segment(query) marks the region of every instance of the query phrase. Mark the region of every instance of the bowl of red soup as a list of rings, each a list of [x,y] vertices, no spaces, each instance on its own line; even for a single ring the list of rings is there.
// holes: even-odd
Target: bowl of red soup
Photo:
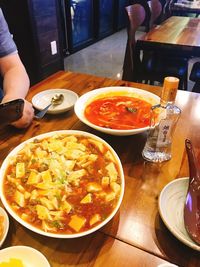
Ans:
[[[57,238],[73,238],[83,236],[92,233],[110,221],[119,209],[124,193],[124,176],[122,166],[120,160],[115,152],[110,145],[100,138],[92,134],[80,131],[65,130],[43,134],[32,138],[22,143],[9,153],[2,165],[0,171],[0,192],[2,203],[13,218],[27,228],[39,234]]]
[[[160,98],[156,95],[147,91],[135,88],[129,87],[105,87],[107,88],[102,88],[91,91],[81,96],[78,100],[75,105],[75,112],[77,116],[82,122],[95,129],[102,132],[113,135],[131,135],[140,133],[149,129],[150,117],[150,112],[152,105],[159,104]]]

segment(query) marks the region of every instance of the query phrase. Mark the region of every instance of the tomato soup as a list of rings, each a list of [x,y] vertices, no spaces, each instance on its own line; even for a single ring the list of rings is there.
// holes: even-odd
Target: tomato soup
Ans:
[[[101,127],[113,129],[124,130],[134,129],[146,127],[150,124],[150,110],[152,105],[146,101],[138,98],[127,96],[110,96],[108,97],[100,98],[95,100],[88,105],[85,110],[85,116],[87,120],[96,125]]]

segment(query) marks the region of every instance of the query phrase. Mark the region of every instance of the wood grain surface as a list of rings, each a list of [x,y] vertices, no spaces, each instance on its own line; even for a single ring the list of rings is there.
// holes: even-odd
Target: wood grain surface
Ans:
[[[188,176],[188,163],[184,144],[185,138],[190,138],[200,161],[200,95],[198,94],[179,90],[177,95],[176,104],[181,108],[182,112],[175,131],[172,146],[172,158],[169,162],[155,164],[144,161],[141,155],[146,139],[146,133],[124,137],[108,135],[95,131],[78,120],[73,110],[62,114],[52,115],[46,115],[41,121],[34,121],[28,129],[24,130],[7,127],[0,130],[0,165],[12,149],[25,140],[37,135],[51,131],[67,129],[81,130],[96,134],[108,142],[115,150],[119,156],[122,163],[125,175],[125,194],[119,211],[109,223],[98,231],[85,237],[71,240],[50,238],[36,234],[25,228],[11,218],[9,233],[2,248],[15,245],[25,245],[33,247],[41,251],[48,259],[52,267],[69,266],[151,266],[162,266],[163,263],[170,262],[180,266],[200,266],[200,254],[185,245],[175,238],[165,226],[158,212],[158,197],[163,187],[169,182],[176,178]],[[28,98],[30,101],[34,95],[42,90],[54,88],[65,88],[77,92],[79,96],[91,90],[103,87],[114,86],[128,86],[143,89],[160,95],[161,91],[160,87],[134,83],[77,73],[67,72],[59,72],[31,88]]]

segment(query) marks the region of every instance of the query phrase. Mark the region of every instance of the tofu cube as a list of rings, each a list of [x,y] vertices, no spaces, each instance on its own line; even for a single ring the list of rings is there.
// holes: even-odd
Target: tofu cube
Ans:
[[[86,187],[88,192],[98,192],[102,190],[102,188],[98,183],[94,182],[89,182],[91,183],[88,183]]]
[[[98,141],[93,139],[89,139],[89,142],[96,146],[96,147],[102,154],[104,151],[104,147],[103,143],[102,143]]]
[[[32,185],[32,184],[36,184],[40,182],[40,175],[35,171],[31,171],[27,181],[27,184]]]
[[[108,193],[105,198],[105,201],[108,202],[113,201],[111,200],[115,199],[116,196],[114,192],[110,192],[112,193]]]
[[[102,179],[101,183],[103,187],[105,187],[109,186],[109,184],[110,180],[108,176],[104,176]]]
[[[37,214],[39,219],[44,220],[50,220],[52,219],[48,209],[45,207],[41,205],[37,205],[36,208]]]
[[[24,193],[23,195],[20,191],[16,190],[14,195],[14,199],[17,204],[21,207],[24,207],[25,206],[25,202]]]
[[[93,202],[92,201],[92,195],[93,194],[89,193],[80,201],[81,204],[85,204]]]
[[[18,163],[16,165],[16,178],[22,178],[25,174],[25,164],[22,162]]]
[[[73,215],[72,214],[71,219],[68,225],[74,230],[77,232],[79,232],[81,228],[85,225],[86,221],[87,220],[83,217],[77,216],[78,215]]]
[[[45,170],[47,171],[44,171],[41,173],[42,179],[44,183],[52,182],[52,178],[51,174],[49,170]]]
[[[106,167],[107,172],[108,170],[108,175],[110,178],[110,182],[115,182],[117,179],[118,173],[113,162],[109,163]]]
[[[102,220],[101,219],[101,218],[99,214],[96,214],[92,216],[89,222],[90,223],[90,227],[91,226],[96,223]]]
[[[71,211],[72,207],[66,200],[61,204],[61,209],[68,213]]]
[[[111,189],[117,194],[120,192],[121,187],[118,183],[114,182],[113,181],[110,185]]]

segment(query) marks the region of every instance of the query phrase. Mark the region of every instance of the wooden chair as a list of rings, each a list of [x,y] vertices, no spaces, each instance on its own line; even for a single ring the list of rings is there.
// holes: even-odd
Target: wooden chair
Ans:
[[[156,25],[158,25],[171,16],[172,13],[171,8],[172,4],[174,0],[151,0],[148,2],[151,12],[150,28],[151,28]]]
[[[176,55],[178,54],[171,55],[171,53],[166,54],[162,54],[164,53],[158,51],[154,56],[158,58],[154,60],[155,64],[154,67],[154,71],[159,73],[163,80],[164,77],[169,75],[178,77],[180,80],[180,87],[183,89],[187,90],[187,76],[188,62],[188,58],[184,58],[181,56]],[[168,18],[171,14],[170,12],[172,3],[173,0],[152,0],[149,2],[150,10],[151,10],[150,29],[154,27],[162,22]]]
[[[171,9],[173,4],[175,0],[164,0],[165,4],[164,2],[162,13],[162,17],[161,20],[163,21],[170,17],[172,15],[172,11]]]
[[[189,77],[189,81],[190,80],[194,82],[194,87],[193,85],[192,91],[195,92],[200,93],[200,62],[198,61],[199,62],[195,62],[192,67]]]
[[[149,16],[150,8],[140,3],[136,3],[125,8],[127,13],[128,19],[128,24],[127,31],[128,35],[125,55],[123,67],[123,74],[122,79],[130,81],[141,82],[153,84],[156,82],[162,83],[166,76],[174,76],[180,78],[180,88],[187,90],[187,58],[182,58],[175,55],[171,55],[170,53],[167,55],[159,51],[138,51],[136,48],[136,32],[141,25],[145,22],[150,24],[150,18],[151,12]],[[158,16],[154,16],[154,18],[158,18]]]
[[[151,29],[154,25],[159,24],[160,24],[160,18],[162,15],[163,6],[162,5],[163,1],[162,3],[160,0],[152,0],[148,2],[151,12],[150,27]]]
[[[149,31],[150,27],[150,23],[151,11],[149,6],[149,2],[152,0],[129,0],[129,5],[127,6],[130,6],[136,4],[142,5],[143,9],[144,7],[145,12],[145,16],[144,20],[140,26],[143,26],[144,27],[144,31],[147,32]],[[128,19],[129,21],[129,16]]]
[[[125,7],[127,14],[128,18],[127,33],[127,42],[124,60],[123,68],[123,72],[122,79],[130,81],[136,81],[140,80],[138,76],[137,70],[136,66],[138,66],[138,64],[142,64],[140,60],[139,55],[136,51],[135,49],[136,41],[136,32],[141,25],[145,26],[145,30],[149,30],[150,14],[150,10],[148,5],[146,1],[141,2],[143,1],[137,0],[139,1],[133,1],[136,2],[132,5]]]

